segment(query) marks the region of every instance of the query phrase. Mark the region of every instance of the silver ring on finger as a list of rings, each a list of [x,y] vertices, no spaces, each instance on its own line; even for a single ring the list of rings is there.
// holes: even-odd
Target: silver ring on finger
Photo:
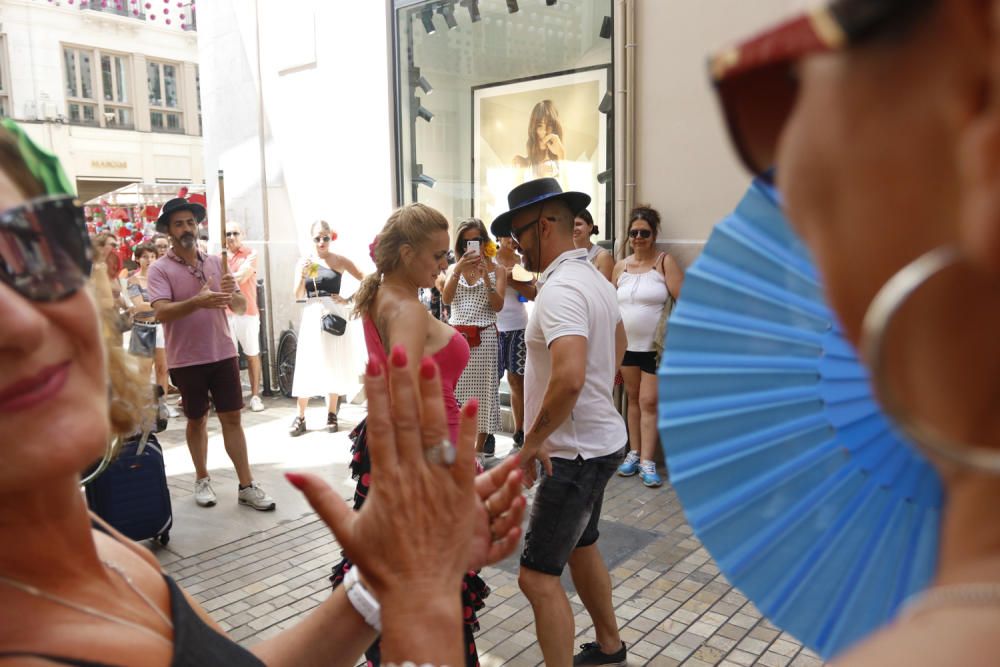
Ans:
[[[441,465],[448,467],[455,463],[457,451],[453,444],[446,437],[440,443],[429,448],[424,451],[425,458],[429,463]]]

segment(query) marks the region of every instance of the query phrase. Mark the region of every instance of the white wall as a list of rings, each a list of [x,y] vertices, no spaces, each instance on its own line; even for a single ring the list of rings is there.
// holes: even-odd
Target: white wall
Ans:
[[[347,12],[341,3],[310,0],[280,2],[245,0],[212,0],[198,5],[199,41],[205,144],[205,171],[208,175],[210,219],[218,219],[217,169],[224,169],[227,215],[246,224],[246,239],[265,253],[272,308],[273,339],[298,317],[291,290],[295,260],[312,248],[308,227],[314,219],[325,218],[338,233],[335,251],[349,256],[365,273],[371,268],[367,247],[392,209],[392,157],[386,5],[373,0],[352,4]],[[266,165],[266,189],[262,192],[262,163]],[[344,293],[354,291],[350,281],[345,280]],[[259,68],[257,41],[258,26],[260,31]],[[264,247],[266,216],[268,244]],[[211,226],[216,242],[220,232]]]
[[[636,0],[637,77],[637,201],[651,204],[660,211],[665,225],[660,236],[686,265],[698,251],[714,225],[734,208],[750,181],[731,149],[707,74],[707,56],[717,49],[744,38],[806,4],[803,0],[701,0],[682,2],[675,0]]]

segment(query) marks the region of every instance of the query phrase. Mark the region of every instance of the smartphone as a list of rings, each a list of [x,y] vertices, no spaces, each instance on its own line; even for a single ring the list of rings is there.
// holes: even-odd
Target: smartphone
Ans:
[[[477,255],[480,254],[480,240],[470,240],[466,242],[466,254],[472,253]]]

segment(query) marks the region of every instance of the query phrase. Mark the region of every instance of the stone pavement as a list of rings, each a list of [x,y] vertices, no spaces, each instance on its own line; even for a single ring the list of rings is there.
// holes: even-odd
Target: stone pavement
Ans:
[[[183,419],[176,419],[162,437],[176,521],[167,548],[151,545],[163,565],[237,641],[249,645],[287,628],[328,596],[330,567],[340,559],[339,548],[329,531],[282,475],[285,470],[309,470],[325,476],[346,499],[352,496],[354,484],[347,472],[349,430],[364,414],[363,408],[349,404],[341,408],[341,432],[332,436],[321,429],[293,439],[286,434],[294,413],[294,402],[282,398],[266,399],[267,411],[243,414],[255,476],[276,499],[279,507],[272,513],[260,513],[236,505],[236,479],[222,446],[217,422],[211,422],[209,462],[220,504],[210,510],[196,507],[193,500],[193,471],[184,441]],[[614,478],[609,484],[603,510],[601,548],[610,566],[616,611],[629,652],[629,665],[703,667],[710,666],[821,667],[820,659],[766,621],[747,599],[726,582],[709,556],[693,536],[673,491],[667,486],[657,490],[645,489],[636,478]],[[542,658],[534,633],[531,608],[517,586],[517,556],[482,573],[493,591],[480,615],[482,629],[477,638],[483,667],[541,665]],[[589,618],[575,593],[572,598],[579,644],[593,639]],[[318,399],[307,414],[310,428],[318,429],[326,420]],[[510,450],[510,439],[499,436],[498,454]]]

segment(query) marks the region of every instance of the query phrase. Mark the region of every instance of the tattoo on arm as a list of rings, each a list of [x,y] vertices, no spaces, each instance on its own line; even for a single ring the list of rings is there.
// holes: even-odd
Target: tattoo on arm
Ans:
[[[536,423],[538,427],[542,427],[543,428],[549,426],[551,423],[551,419],[548,410],[543,410],[539,416]]]

